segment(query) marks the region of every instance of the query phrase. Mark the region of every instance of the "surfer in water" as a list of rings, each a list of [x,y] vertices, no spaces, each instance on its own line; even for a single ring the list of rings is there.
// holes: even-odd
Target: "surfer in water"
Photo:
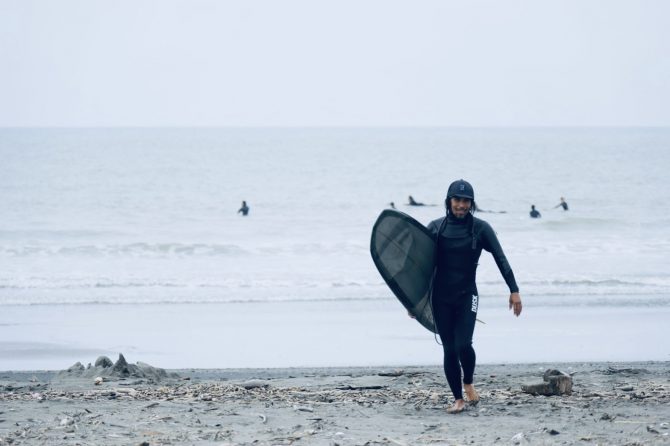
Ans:
[[[410,195],[408,198],[408,205],[413,206],[424,206],[424,203],[418,202]]]
[[[564,211],[568,211],[569,208],[567,203],[564,198],[565,197],[560,197],[560,203],[553,207],[555,208],[562,207]]]
[[[241,208],[237,211],[238,215],[240,212],[242,215],[243,216],[247,216],[249,212],[249,207],[246,202],[247,201],[242,201],[242,203]]]
[[[541,218],[541,213],[535,209],[535,205],[531,205],[531,210],[529,214],[531,218]]]
[[[477,207],[474,203],[472,204],[476,206],[474,209],[474,211],[482,213],[506,213],[506,211],[499,211],[487,210],[481,209],[478,205]]]
[[[437,240],[436,269],[433,284],[432,299],[433,313],[437,330],[441,339],[444,352],[444,370],[447,381],[455,399],[454,404],[447,409],[448,413],[460,413],[466,408],[463,389],[470,404],[475,404],[480,400],[473,383],[476,357],[472,344],[472,340],[479,302],[476,284],[476,269],[482,249],[491,253],[510,291],[509,306],[515,316],[520,316],[522,309],[521,297],[513,273],[495,233],[489,224],[473,215],[476,208],[473,188],[467,181],[459,180],[450,184],[445,202],[446,216],[433,221],[427,226]]]

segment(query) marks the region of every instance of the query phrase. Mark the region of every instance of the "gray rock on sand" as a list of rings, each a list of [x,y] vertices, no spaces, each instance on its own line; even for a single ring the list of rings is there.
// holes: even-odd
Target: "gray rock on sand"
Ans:
[[[176,373],[168,373],[163,369],[154,367],[141,361],[136,364],[129,364],[126,360],[123,354],[119,354],[118,360],[115,364],[107,356],[100,356],[96,361],[94,367],[86,368],[79,362],[78,362],[66,370],[60,372],[57,377],[64,378],[130,378],[146,379],[150,381],[157,382],[169,378],[180,378]]]
[[[543,375],[543,383],[522,385],[521,388],[523,392],[529,393],[535,395],[542,395],[546,396],[559,395],[572,395],[572,377],[565,373],[555,369],[548,369]]]

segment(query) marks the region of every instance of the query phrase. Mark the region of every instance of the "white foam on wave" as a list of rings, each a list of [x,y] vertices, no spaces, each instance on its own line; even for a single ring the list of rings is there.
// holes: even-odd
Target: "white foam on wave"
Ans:
[[[0,305],[29,303],[216,302],[280,300],[394,299],[374,268],[368,252],[370,231],[378,213],[391,202],[425,224],[443,215],[444,194],[450,178],[465,175],[450,168],[454,153],[458,153],[464,165],[478,166],[467,174],[477,191],[479,205],[506,213],[480,213],[495,229],[517,277],[524,298],[553,305],[552,295],[574,296],[606,306],[608,296],[670,296],[666,259],[670,246],[668,230],[670,193],[665,179],[670,131],[650,131],[640,144],[640,129],[558,129],[554,130],[438,129],[279,129],[184,131],[172,129],[66,131],[1,129],[0,152],[4,155],[0,180],[0,200],[4,205],[0,233]],[[483,299],[505,297],[507,290],[490,255],[485,252],[477,275]],[[655,212],[623,213],[622,204],[635,200],[640,210],[653,208]],[[408,195],[435,206],[416,207],[402,206]],[[252,210],[247,218],[235,214],[242,200],[247,200]],[[528,218],[530,203],[543,212],[541,221]],[[553,208],[562,194],[567,198],[571,211]]]
[[[181,243],[151,243],[136,242],[136,243],[96,245],[80,245],[66,246],[44,245],[0,246],[0,256],[23,256],[50,256],[54,257],[99,256],[162,257],[167,256],[208,256],[231,255],[235,256],[244,255],[249,252],[237,245],[231,244]]]

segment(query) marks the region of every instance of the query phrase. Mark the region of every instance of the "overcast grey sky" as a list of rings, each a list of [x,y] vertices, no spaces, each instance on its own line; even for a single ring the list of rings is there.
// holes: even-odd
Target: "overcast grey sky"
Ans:
[[[182,0],[0,0],[0,126],[411,126],[670,125],[670,0],[629,0],[457,0],[331,0]]]

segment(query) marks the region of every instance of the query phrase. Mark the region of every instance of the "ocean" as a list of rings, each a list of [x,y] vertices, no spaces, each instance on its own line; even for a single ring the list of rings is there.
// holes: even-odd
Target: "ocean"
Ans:
[[[323,302],[389,302],[395,300],[375,269],[369,254],[369,235],[375,219],[390,203],[425,224],[444,214],[444,195],[450,182],[461,177],[473,183],[480,214],[495,229],[516,276],[526,308],[641,308],[670,309],[670,270],[666,256],[670,249],[670,189],[666,174],[670,166],[670,128],[302,128],[0,129],[0,314],[37,308],[74,309],[92,305],[159,308],[174,306],[247,303],[271,304],[276,308]],[[483,253],[477,277],[482,306],[507,303],[508,291],[490,255]],[[528,218],[531,204],[543,213],[541,219]],[[251,207],[248,217],[237,213],[243,200]],[[409,194],[427,206],[406,206]],[[554,207],[565,197],[570,211]],[[13,322],[0,321],[0,330]]]

